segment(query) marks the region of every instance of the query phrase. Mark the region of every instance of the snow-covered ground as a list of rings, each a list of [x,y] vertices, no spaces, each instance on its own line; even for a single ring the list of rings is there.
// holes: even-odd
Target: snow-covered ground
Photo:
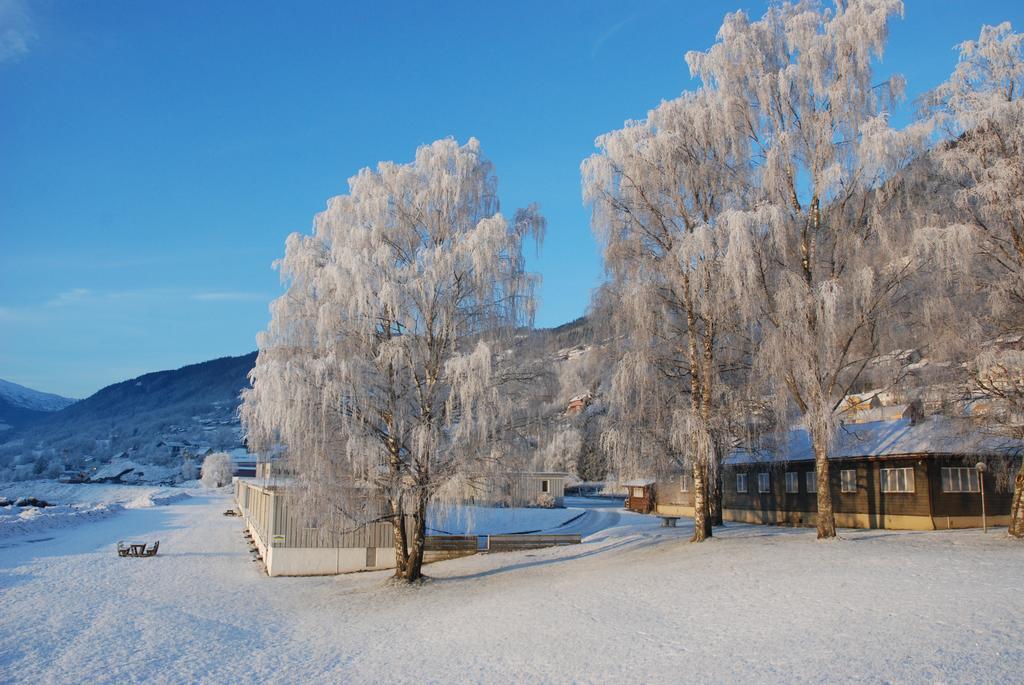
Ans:
[[[525,682],[714,682],[1019,683],[1024,673],[1024,546],[999,531],[904,532],[844,531],[840,542],[816,543],[813,530],[729,524],[711,543],[688,545],[689,528],[663,529],[655,519],[598,507],[587,511],[615,525],[592,534],[579,546],[470,557],[427,566],[433,580],[414,588],[389,586],[387,571],[318,578],[266,578],[248,558],[239,520],[219,515],[230,504],[224,494],[200,494],[165,506],[126,510],[114,517],[55,532],[50,540],[14,543],[0,552],[0,682]],[[159,556],[147,559],[117,558],[113,545],[117,539],[161,542]]]

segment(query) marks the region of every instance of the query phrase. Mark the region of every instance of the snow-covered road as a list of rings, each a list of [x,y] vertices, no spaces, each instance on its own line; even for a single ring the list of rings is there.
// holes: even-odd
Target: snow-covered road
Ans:
[[[584,539],[601,531],[618,526],[625,515],[633,525],[652,525],[659,519],[652,519],[627,512],[623,508],[623,499],[572,497],[566,497],[565,507],[576,509],[581,509],[585,512],[579,517],[574,519],[563,525],[542,531],[546,533],[561,534],[580,534]]]
[[[708,544],[687,545],[690,528],[664,529],[653,519],[594,507],[591,513],[622,518],[579,546],[470,557],[428,566],[432,580],[415,589],[388,586],[386,572],[317,578],[267,578],[249,561],[238,520],[219,515],[230,504],[224,495],[201,495],[165,506],[125,511],[117,516],[51,532],[52,539],[0,549],[0,683],[495,682],[962,682],[1015,683],[1024,671],[1024,547],[998,532],[960,531],[938,533],[845,531],[843,541],[816,543],[813,530],[730,525]],[[160,556],[150,559],[120,559],[112,551],[116,539],[161,540]]]

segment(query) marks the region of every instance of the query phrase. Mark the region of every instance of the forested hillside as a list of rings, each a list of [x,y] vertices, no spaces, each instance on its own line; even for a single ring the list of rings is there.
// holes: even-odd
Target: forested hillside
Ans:
[[[237,357],[226,357],[170,370],[151,373],[106,387],[89,397],[59,411],[36,417],[31,423],[6,431],[0,450],[0,480],[38,476],[58,477],[66,471],[88,471],[118,456],[146,464],[173,465],[182,460],[185,450],[196,456],[210,450],[239,446],[237,411],[239,393],[248,382],[246,377],[254,362],[255,352]]]

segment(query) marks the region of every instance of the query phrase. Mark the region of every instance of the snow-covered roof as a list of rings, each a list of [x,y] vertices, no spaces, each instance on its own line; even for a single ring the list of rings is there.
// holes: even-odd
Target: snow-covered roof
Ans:
[[[644,487],[652,485],[655,483],[655,479],[634,479],[621,484],[626,487]]]
[[[901,419],[907,411],[909,405],[905,404],[896,404],[896,405],[868,407],[866,404],[863,408],[849,408],[841,413],[843,420],[849,423],[867,423],[892,421]]]
[[[238,448],[234,448],[227,451],[233,461],[238,462],[255,462],[259,459],[257,454],[249,453],[247,449],[243,447]]]
[[[835,459],[898,456],[928,453],[939,454],[992,455],[1016,454],[1024,450],[1024,441],[971,430],[956,420],[936,414],[916,424],[906,419],[839,426],[831,456]],[[814,456],[808,431],[803,426],[788,432],[785,448],[778,450],[734,450],[724,461],[728,464],[738,464],[779,461],[811,461]]]

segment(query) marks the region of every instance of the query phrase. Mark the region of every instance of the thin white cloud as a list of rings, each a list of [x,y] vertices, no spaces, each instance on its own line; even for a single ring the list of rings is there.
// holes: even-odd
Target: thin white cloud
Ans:
[[[85,288],[77,288],[59,293],[53,298],[45,303],[47,307],[61,307],[79,303],[92,295],[92,291]]]
[[[249,291],[221,291],[217,290],[194,292],[178,288],[156,288],[128,290],[95,290],[88,288],[72,288],[58,293],[39,305],[0,305],[0,322],[25,323],[48,320],[55,316],[65,316],[68,311],[85,310],[99,306],[155,303],[159,302],[168,303],[187,301],[210,302],[268,302],[273,298],[265,293]]]
[[[22,0],[0,0],[0,63],[16,61],[28,54],[31,45],[37,38],[31,15],[27,6]]]
[[[591,59],[595,58],[597,54],[601,49],[605,43],[627,25],[636,19],[639,14],[638,12],[632,12],[629,16],[613,25],[597,38],[592,47],[591,52]]]

